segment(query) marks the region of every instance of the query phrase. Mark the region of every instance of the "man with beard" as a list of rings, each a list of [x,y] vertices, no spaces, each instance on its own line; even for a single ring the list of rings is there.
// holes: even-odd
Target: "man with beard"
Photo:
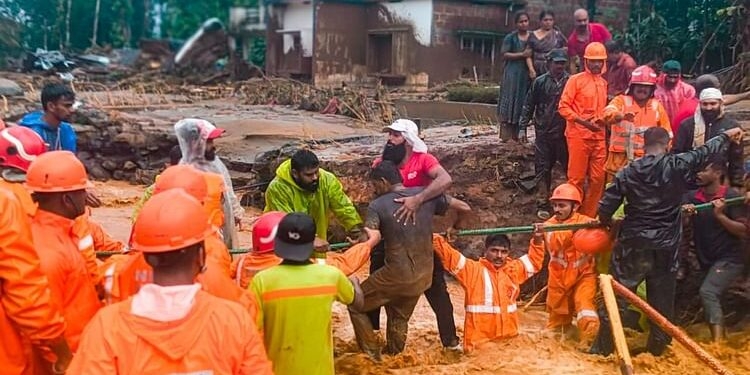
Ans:
[[[575,25],[574,31],[569,36],[567,44],[567,51],[570,58],[571,56],[570,66],[570,74],[574,74],[578,73],[577,62],[579,65],[580,71],[584,71],[584,53],[589,44],[596,42],[603,44],[612,39],[612,37],[606,26],[600,23],[590,22],[588,11],[579,7],[574,13]]]
[[[696,78],[692,85],[695,87],[695,96],[682,102],[674,118],[674,122],[671,122],[673,130],[673,134],[677,134],[679,127],[683,121],[693,116],[700,103],[699,97],[701,92],[707,88],[720,88],[721,84],[719,80],[715,75],[709,74],[704,74]],[[736,94],[723,94],[723,102],[725,106],[728,106],[741,101],[750,99],[750,90]]]
[[[669,320],[673,319],[677,264],[677,252],[682,231],[681,205],[687,189],[689,172],[699,167],[713,154],[721,154],[731,141],[740,143],[743,131],[738,128],[728,129],[694,150],[678,154],[667,154],[670,142],[669,132],[659,127],[651,127],[644,134],[645,156],[635,160],[619,172],[601,200],[598,212],[601,223],[612,228],[612,217],[624,201],[625,216],[620,226],[612,255],[610,270],[615,280],[634,291],[642,281],[646,281],[648,303]],[[607,355],[613,353],[613,342],[609,322],[605,312],[600,311],[601,323],[597,339],[591,349],[592,353]],[[646,350],[657,356],[662,354],[671,341],[671,337],[656,325],[651,324]],[[628,304],[623,299],[617,299],[621,315]]]
[[[558,108],[560,115],[567,120],[565,134],[569,151],[568,172],[568,182],[576,186],[580,191],[584,193],[584,185],[588,185],[580,210],[582,214],[592,217],[596,216],[596,206],[603,192],[605,179],[604,165],[606,160],[606,149],[604,113],[604,109],[607,103],[607,81],[601,76],[606,70],[605,64],[607,57],[606,49],[602,43],[594,42],[585,47],[584,62],[585,71],[574,75],[570,77],[563,90]]]
[[[654,95],[664,106],[669,117],[670,123],[674,121],[678,110],[683,102],[695,96],[695,91],[694,87],[684,82],[681,77],[681,66],[679,62],[674,60],[669,60],[664,63],[662,67],[663,74],[660,76]]]
[[[30,113],[26,115],[19,121],[19,125],[27,127],[33,130],[42,137],[47,145],[49,151],[62,150],[66,150],[75,153],[77,150],[77,139],[75,131],[72,126],[68,121],[75,112],[75,94],[68,86],[58,83],[52,83],[44,86],[42,90],[41,99],[43,110]]]
[[[174,126],[182,157],[179,164],[187,164],[207,173],[206,175],[209,192],[205,204],[208,210],[212,212],[211,217],[212,224],[220,228],[225,244],[229,250],[240,245],[237,236],[236,224],[240,221],[244,214],[244,210],[234,192],[233,185],[228,170],[222,161],[216,157],[216,149],[213,141],[226,131],[205,120],[192,118],[187,118],[177,122]]]
[[[397,199],[414,195],[422,192],[423,188],[405,188],[401,174],[394,162],[385,159],[373,169],[370,175],[370,181],[377,197],[369,205],[365,226],[370,229],[379,230],[385,244],[385,255],[384,266],[373,272],[362,284],[364,295],[364,305],[356,309],[350,308],[350,313],[357,341],[361,349],[375,360],[379,360],[381,352],[371,321],[365,313],[381,306],[385,306],[388,320],[384,354],[394,355],[403,351],[407,334],[408,321],[421,294],[427,290],[432,282],[434,257],[432,246],[432,219],[434,215],[443,215],[450,206],[460,213],[470,209],[465,202],[442,195],[422,203],[416,214],[416,224],[403,224],[395,215],[400,206]]]
[[[724,109],[723,96],[720,90],[715,88],[708,88],[701,91],[700,96],[700,104],[693,117],[683,121],[676,135],[673,150],[677,153],[688,151],[700,146],[712,138],[729,129],[740,127],[737,121],[726,116]],[[728,176],[731,186],[739,187],[743,186],[744,171],[743,166],[743,149],[741,144],[731,144],[728,153],[724,155],[728,168]]]
[[[397,166],[401,175],[404,188],[423,187],[424,189],[413,195],[395,199],[402,204],[395,212],[398,220],[406,225],[415,224],[415,214],[423,203],[444,193],[452,183],[451,177],[434,156],[428,153],[427,145],[420,139],[418,126],[412,121],[405,119],[398,119],[383,130],[388,133],[388,141],[384,149],[381,159],[375,160],[375,166],[382,160],[387,160]],[[453,308],[444,278],[444,270],[439,259],[435,258],[431,285],[424,294],[436,315],[439,334],[443,347],[453,350],[462,350],[457,333],[453,314]],[[374,272],[384,265],[385,248],[382,243],[372,250],[370,272]],[[379,329],[380,307],[368,312],[373,328]]]
[[[724,199],[740,196],[737,190],[721,184],[726,170],[721,158],[712,157],[708,160],[697,174],[698,190],[688,194],[684,208],[691,217],[693,238],[698,260],[705,277],[699,291],[705,314],[705,319],[709,326],[714,341],[722,341],[725,337],[724,315],[721,304],[722,295],[734,280],[741,276],[744,268],[743,241],[747,237],[746,224],[747,210],[742,206],[725,207]],[[696,212],[693,205],[713,202],[715,209]]]
[[[314,219],[316,226],[316,248],[326,247],[330,215],[332,214],[350,235],[351,239],[359,237],[361,232],[362,221],[350,198],[345,194],[341,183],[335,175],[320,167],[319,159],[312,151],[303,149],[296,152],[290,159],[283,162],[276,170],[276,176],[270,183],[265,193],[265,205],[264,212],[279,211],[288,213],[299,212],[308,214]]]

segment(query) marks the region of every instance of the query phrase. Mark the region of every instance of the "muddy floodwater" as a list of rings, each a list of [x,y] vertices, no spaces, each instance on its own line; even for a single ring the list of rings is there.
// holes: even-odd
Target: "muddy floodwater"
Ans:
[[[613,359],[589,355],[576,350],[576,342],[544,329],[547,317],[542,306],[534,305],[527,309],[519,308],[520,332],[517,338],[489,344],[467,355],[443,351],[440,346],[434,314],[423,297],[417,306],[409,324],[409,335],[405,352],[396,356],[384,356],[382,363],[376,364],[358,352],[346,307],[338,304],[334,307],[333,324],[337,374],[444,374],[448,375],[477,374],[539,375],[550,374],[619,374]],[[113,237],[124,241],[129,236],[131,209],[144,188],[119,182],[97,183],[96,191],[105,205],[94,210],[93,216]],[[728,343],[724,345],[708,344],[708,331],[701,323],[687,328],[688,333],[734,374],[750,374],[750,323],[747,319],[731,328]],[[713,373],[678,343],[674,342],[667,353],[658,358],[645,353],[633,358],[635,374],[708,374]],[[463,327],[463,289],[452,279],[448,284],[453,303],[457,326]],[[247,208],[240,238],[244,248],[250,244],[249,228],[259,209]],[[630,347],[645,346],[645,335],[628,332]],[[366,268],[359,273],[361,278],[366,277]],[[459,337],[463,333],[459,327]]]

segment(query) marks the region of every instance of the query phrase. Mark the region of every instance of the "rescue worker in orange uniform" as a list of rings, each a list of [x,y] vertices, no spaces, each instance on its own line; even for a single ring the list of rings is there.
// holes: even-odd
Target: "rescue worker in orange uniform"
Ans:
[[[68,151],[51,151],[38,156],[31,164],[27,173],[26,187],[33,192],[32,196],[38,207],[31,224],[34,245],[41,261],[41,268],[49,280],[53,305],[62,311],[67,326],[65,335],[72,350],[76,351],[83,328],[101,307],[97,292],[86,268],[86,264],[78,249],[78,240],[73,231],[74,220],[84,214],[87,193],[85,189],[91,186],[84,167],[74,154]]]
[[[644,65],[637,68],[632,72],[629,87],[626,93],[616,96],[604,109],[604,120],[611,125],[611,131],[608,154],[605,168],[607,175],[607,182],[611,182],[617,172],[623,168],[631,161],[644,155],[644,143],[643,134],[648,128],[656,126],[664,128],[672,136],[671,125],[665,108],[653,95],[658,75],[649,67]]]
[[[144,205],[133,227],[132,248],[144,254],[146,261],[153,269],[153,283],[145,284],[133,298],[106,307],[97,314],[86,329],[81,346],[68,371],[72,374],[209,374],[272,374],[271,364],[267,357],[261,336],[250,314],[238,304],[221,299],[201,290],[202,286],[194,281],[206,266],[205,239],[215,231],[202,204],[182,189],[170,189],[154,196]]]
[[[536,273],[541,266],[544,256],[543,250],[537,249],[518,259],[510,259],[511,244],[507,235],[494,234],[486,237],[484,255],[478,260],[468,259],[452,246],[443,236],[433,235],[433,246],[436,254],[441,260],[445,268],[457,278],[465,292],[464,348],[467,352],[475,349],[484,342],[513,337],[518,334],[518,322],[516,301],[520,293],[520,284]]]
[[[598,202],[604,192],[605,174],[604,167],[607,155],[605,133],[604,109],[607,104],[607,81],[601,76],[606,70],[607,53],[604,45],[594,41],[586,46],[584,56],[584,63],[585,71],[571,76],[563,89],[558,108],[560,114],[566,121],[566,127],[565,134],[569,151],[568,172],[568,182],[584,193],[584,185],[588,182],[580,212],[585,215],[593,217],[596,213]]]
[[[33,362],[27,347],[30,341],[34,352],[51,353],[56,360],[37,365],[49,368],[55,373],[64,373],[73,356],[64,336],[65,324],[60,312],[52,303],[48,282],[40,268],[40,260],[33,247],[28,215],[18,200],[7,190],[0,188],[0,342],[0,369],[3,374],[16,375],[33,373]],[[8,163],[9,159],[4,159],[3,163]]]
[[[599,326],[599,319],[596,310],[595,298],[597,285],[595,260],[592,255],[581,253],[572,244],[573,231],[560,231],[544,233],[544,225],[576,224],[591,223],[593,219],[578,212],[581,202],[580,192],[574,185],[565,183],[558,186],[554,191],[550,199],[554,213],[553,217],[541,224],[535,225],[536,229],[529,247],[529,254],[537,267],[540,258],[531,254],[549,252],[547,306],[549,317],[547,328],[557,330],[570,331],[572,320],[576,318],[581,346],[589,345],[596,336]]]
[[[279,222],[287,214],[279,211],[272,211],[263,214],[256,222],[252,229],[253,246],[250,252],[239,257],[232,263],[232,273],[235,278],[235,283],[245,290],[251,282],[254,275],[260,271],[279,264],[284,260],[274,254],[273,242]],[[325,263],[339,269],[347,276],[354,274],[367,263],[372,249],[376,245],[371,238],[364,242],[355,244],[343,253],[327,252]]]

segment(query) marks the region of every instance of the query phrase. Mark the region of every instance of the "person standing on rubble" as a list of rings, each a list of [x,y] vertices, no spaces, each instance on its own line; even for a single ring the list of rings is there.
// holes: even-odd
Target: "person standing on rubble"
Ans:
[[[722,184],[727,169],[721,159],[713,156],[703,166],[702,170],[697,173],[698,190],[688,194],[686,199],[687,203],[683,208],[692,224],[693,239],[700,267],[705,276],[699,291],[705,315],[706,322],[709,326],[713,340],[717,342],[726,338],[723,310],[721,304],[722,296],[732,283],[743,274],[745,260],[743,242],[747,237],[747,208],[739,205],[728,207],[724,204],[725,199],[739,197],[739,191]],[[695,205],[707,203],[712,202],[715,209],[696,212]]]
[[[221,207],[215,207],[216,213],[211,214],[212,222],[221,228],[221,233],[228,250],[239,246],[236,227],[244,216],[244,210],[234,192],[230,174],[223,162],[216,155],[214,140],[218,138],[226,131],[203,119],[188,118],[179,121],[174,125],[175,133],[177,137],[182,156],[180,164],[188,164],[204,172],[208,172],[207,177],[209,184],[209,195],[218,196],[222,198],[210,200],[221,202]]]
[[[570,77],[563,90],[558,108],[560,114],[566,121],[566,127],[565,134],[569,151],[568,174],[569,183],[574,184],[582,193],[587,182],[587,185],[580,213],[593,218],[596,214],[596,206],[603,192],[606,177],[604,167],[607,157],[604,116],[604,109],[607,104],[607,82],[601,75],[606,72],[606,63],[607,55],[604,45],[596,41],[587,45],[583,57],[585,71],[574,75]]]
[[[316,249],[325,249],[328,245],[329,218],[332,214],[348,233],[351,238],[358,238],[361,233],[362,221],[352,201],[346,194],[341,183],[334,174],[320,167],[320,162],[317,156],[310,150],[303,149],[297,151],[291,158],[281,163],[276,171],[276,175],[269,185],[265,192],[265,205],[264,212],[279,211],[288,213],[297,212],[305,213],[314,218],[316,226]]]
[[[429,288],[433,278],[434,253],[432,247],[432,219],[434,215],[443,215],[449,207],[454,208],[459,214],[470,209],[466,203],[446,196],[442,194],[421,204],[418,210],[415,224],[405,223],[398,219],[396,213],[400,206],[396,199],[413,196],[422,192],[423,188],[404,188],[402,177],[396,165],[391,160],[383,160],[370,172],[370,182],[377,198],[369,204],[365,227],[374,230],[380,230],[385,246],[384,266],[371,273],[369,277],[361,284],[364,295],[364,305],[357,308],[350,308],[350,314],[357,342],[361,350],[378,362],[381,357],[381,350],[370,319],[365,313],[381,306],[385,306],[387,317],[386,347],[382,349],[382,354],[395,355],[404,350],[409,321],[420,295]]]
[[[84,328],[101,306],[95,285],[87,269],[86,261],[79,251],[79,239],[74,230],[74,221],[85,213],[86,188],[91,186],[83,165],[70,151],[50,151],[39,156],[30,165],[27,173],[26,187],[33,192],[32,197],[39,206],[31,221],[34,245],[41,261],[41,268],[49,281],[53,304],[62,311],[66,324],[65,336],[71,348],[75,352]]]
[[[77,152],[77,138],[76,133],[69,121],[75,112],[75,94],[70,87],[60,83],[51,83],[44,86],[41,93],[41,101],[43,110],[32,112],[26,115],[20,120],[18,124],[33,130],[43,138],[50,151],[61,150],[66,150],[74,153]]]
[[[612,256],[610,270],[615,280],[634,291],[642,281],[646,280],[648,303],[669,320],[673,320],[678,248],[682,230],[681,208],[683,197],[687,190],[689,173],[704,163],[710,155],[722,153],[731,142],[739,142],[742,138],[742,130],[738,128],[729,129],[708,141],[704,145],[686,153],[668,154],[670,139],[668,131],[660,127],[651,127],[644,134],[645,156],[633,161],[616,175],[613,183],[607,189],[599,207],[599,219],[605,226],[612,226],[612,216],[624,201],[625,217],[620,226]],[[589,352],[596,354],[608,355],[614,352],[609,318],[600,306],[601,323],[597,339]],[[657,356],[662,354],[671,341],[671,337],[659,327],[651,324],[646,350]],[[621,315],[627,305],[624,300],[619,299],[618,303]]]
[[[206,266],[205,239],[215,231],[204,208],[197,200],[181,189],[175,188],[154,195],[144,206],[133,227],[132,245],[134,250],[142,253],[146,261],[153,269],[153,282],[145,285],[131,298],[104,308],[93,319],[84,332],[80,349],[70,366],[69,374],[208,374],[213,373],[243,375],[257,374],[270,375],[272,371],[261,337],[251,315],[239,304],[221,299],[201,290],[201,285],[195,281]]]
[[[497,109],[497,113],[500,127],[499,132],[502,141],[520,140],[519,122],[525,98],[532,78],[530,68],[534,71],[531,60],[527,61],[532,55],[532,51],[527,45],[530,33],[528,29],[530,20],[528,13],[522,11],[515,14],[516,30],[504,37],[500,53],[504,61],[503,76],[500,87]]]
[[[565,121],[560,115],[557,109],[562,91],[568,81],[569,75],[566,70],[567,57],[564,49],[553,49],[547,55],[548,72],[538,77],[533,83],[527,96],[520,122],[521,129],[526,129],[531,121],[533,122],[535,131],[535,170],[537,183],[537,216],[544,221],[550,217],[550,207],[548,202],[552,180],[552,169],[558,161],[565,172],[568,166],[568,151],[565,136]]]
[[[659,101],[653,98],[657,78],[657,74],[649,67],[645,65],[637,68],[631,73],[630,84],[626,93],[617,96],[604,108],[604,119],[611,127],[609,147],[605,168],[608,183],[614,179],[615,174],[630,162],[644,155],[644,145],[643,134],[647,129],[657,126],[663,128],[673,137],[672,131],[666,111]]]
[[[699,107],[692,118],[685,120],[680,126],[674,142],[674,152],[686,152],[702,145],[710,139],[720,134],[727,129],[739,128],[738,122],[726,114],[721,91],[715,88],[708,88],[701,91]],[[730,185],[739,188],[743,186],[744,178],[744,151],[742,145],[733,143],[729,147],[728,153],[724,155],[728,168],[728,177]]]
[[[413,121],[405,119],[398,119],[382,130],[389,136],[381,157],[374,161],[373,168],[384,159],[390,161],[398,167],[404,188],[423,187],[423,190],[414,195],[395,200],[403,205],[396,210],[398,221],[414,224],[416,212],[422,204],[445,193],[452,183],[452,178],[435,157],[428,152],[428,147],[419,136],[419,129]],[[431,285],[424,294],[436,316],[439,334],[443,347],[452,350],[461,350],[460,341],[456,333],[456,327],[453,315],[453,309],[444,276],[444,269],[439,259],[435,258]],[[385,261],[385,247],[382,243],[371,251],[370,272],[372,273],[383,266]],[[380,307],[368,312],[373,328],[379,330]]]

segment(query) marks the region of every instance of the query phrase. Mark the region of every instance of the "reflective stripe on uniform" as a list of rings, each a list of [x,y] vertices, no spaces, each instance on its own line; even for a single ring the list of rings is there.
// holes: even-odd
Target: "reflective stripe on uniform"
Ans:
[[[243,268],[244,262],[246,258],[245,256],[241,256],[239,260],[237,266],[235,276],[235,281],[238,286],[241,286],[241,276],[243,272]]]
[[[337,291],[336,285],[324,285],[322,286],[306,287],[302,288],[284,289],[265,292],[262,295],[262,300],[265,302],[278,299],[300,297],[320,296],[329,295],[335,295]]]
[[[464,310],[468,313],[489,314],[498,314],[502,312],[501,307],[493,304],[494,300],[494,292],[491,278],[487,269],[483,267],[484,295],[484,305],[466,305]],[[507,306],[506,313],[514,313],[517,309],[516,304],[512,304]]]
[[[576,319],[579,320],[585,317],[595,318],[597,319],[599,318],[597,312],[593,310],[585,309],[583,309],[578,312]]]
[[[116,264],[112,264],[106,270],[104,274],[104,285],[105,297],[108,304],[111,303],[112,291],[114,283],[114,276]]]
[[[78,241],[78,247],[79,251],[85,250],[93,246],[94,243],[93,238],[91,235],[87,235]]]
[[[456,267],[451,270],[451,273],[456,274],[463,269],[466,263],[466,259],[464,255],[460,255],[459,261],[457,263]]]
[[[528,255],[523,255],[523,256],[519,258],[522,263],[523,264],[526,271],[528,277],[532,277],[534,275],[535,271],[533,264],[532,264]]]

